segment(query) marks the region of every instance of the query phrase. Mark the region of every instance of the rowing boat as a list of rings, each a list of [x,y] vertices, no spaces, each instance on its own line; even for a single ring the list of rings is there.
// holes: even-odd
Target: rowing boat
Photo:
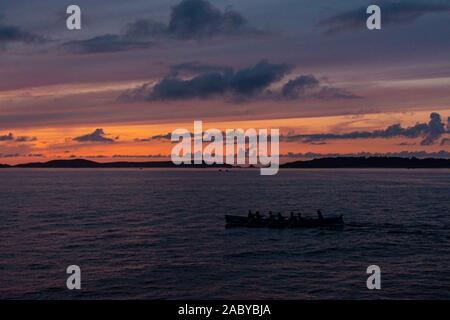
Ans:
[[[315,228],[333,226],[340,226],[344,224],[343,216],[332,217],[320,219],[310,219],[306,218],[298,219],[284,219],[280,220],[276,218],[267,218],[263,217],[258,219],[253,217],[252,218],[239,216],[229,215],[225,215],[226,227],[236,227],[259,228]]]

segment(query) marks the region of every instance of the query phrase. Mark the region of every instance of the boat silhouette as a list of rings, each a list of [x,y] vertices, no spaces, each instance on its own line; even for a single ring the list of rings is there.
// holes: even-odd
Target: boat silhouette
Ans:
[[[280,219],[273,217],[263,217],[259,218],[253,217],[246,217],[230,215],[225,215],[226,226],[227,228],[236,227],[259,228],[276,228],[280,229],[289,228],[315,228],[335,226],[340,226],[344,225],[343,215],[338,216],[319,219],[305,218],[298,219],[298,218],[293,219],[289,218]]]

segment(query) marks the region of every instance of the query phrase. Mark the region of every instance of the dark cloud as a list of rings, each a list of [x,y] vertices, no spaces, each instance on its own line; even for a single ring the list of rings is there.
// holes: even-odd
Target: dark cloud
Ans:
[[[267,87],[274,82],[278,81],[290,71],[293,68],[287,64],[272,64],[266,61],[262,61],[253,67],[242,69],[236,72],[230,79],[230,83],[232,91],[240,95],[251,95],[259,92]]]
[[[283,97],[288,99],[309,98],[314,98],[323,100],[340,99],[354,99],[361,98],[344,89],[333,87],[326,85],[322,85],[318,79],[312,75],[302,75],[292,80],[290,80],[282,87],[282,91],[281,93]]]
[[[396,137],[413,138],[417,138],[422,137],[421,145],[425,146],[434,144],[446,133],[444,125],[442,122],[441,117],[438,113],[430,113],[430,121],[427,123],[417,123],[415,126],[404,128],[399,124],[394,124],[383,130],[367,131],[359,131],[341,134],[328,133],[322,134],[290,135],[279,137],[283,141],[290,142],[299,141],[307,143],[337,139],[359,139],[382,138],[392,138]]]
[[[135,139],[135,142],[144,142],[161,141],[167,140],[170,141],[171,139],[171,133],[166,133],[168,134],[157,135],[149,137],[150,138]]]
[[[189,80],[185,80],[177,78],[167,78],[156,84],[150,94],[145,98],[148,100],[171,100],[191,98],[206,98],[215,95],[221,95],[231,89],[228,78],[231,76],[220,73],[210,73],[197,76]]]
[[[223,12],[207,1],[203,0],[183,0],[172,9],[170,20],[168,27],[168,31],[171,36],[182,39],[195,39],[211,37],[224,34],[228,35],[233,34],[242,34],[253,30],[249,27],[245,18],[237,12],[231,9],[227,9]]]
[[[10,133],[6,135],[0,135],[0,141],[13,141],[14,139],[14,137],[12,133]]]
[[[305,94],[308,89],[314,89],[318,87],[320,83],[320,81],[316,79],[313,75],[302,75],[294,79],[289,81],[283,86],[282,91],[282,95],[286,97],[293,98],[297,98]]]
[[[30,142],[37,141],[37,138],[35,137],[24,136],[20,136],[16,138],[15,141],[20,142]]]
[[[37,139],[36,137],[32,137],[24,136],[15,137],[13,133],[11,133],[4,135],[0,135],[0,142],[8,141],[23,142],[30,142],[37,141]]]
[[[356,99],[360,97],[346,90],[321,83],[322,82],[312,75],[302,75],[285,83],[280,90],[268,90],[269,86],[282,80],[293,68],[287,64],[273,64],[263,60],[252,67],[244,68],[236,71],[230,67],[208,65],[195,62],[175,65],[171,67],[169,75],[154,85],[146,83],[134,89],[128,90],[118,98],[123,101],[138,101],[171,100],[201,98],[201,99],[220,96],[229,98],[233,101],[244,100],[253,97],[260,99],[319,99],[323,100],[342,99]],[[179,77],[182,72],[190,74],[191,78]]]
[[[46,40],[42,37],[29,32],[23,30],[15,26],[5,25],[0,22],[0,47],[12,42],[33,43],[38,43]]]
[[[162,80],[152,87],[148,84],[126,92],[122,95],[121,99],[130,100],[172,100],[192,98],[207,98],[213,96],[223,96],[228,95],[237,98],[243,98],[253,96],[259,94],[270,85],[279,80],[291,70],[290,66],[286,64],[273,64],[264,60],[256,64],[255,66],[234,71],[232,68],[228,68],[221,72],[218,71],[214,72],[204,73],[187,80],[172,76],[167,77]]]
[[[393,1],[389,2],[384,2],[377,4],[381,7],[382,27],[386,26],[399,24],[412,23],[422,16],[433,13],[445,13],[450,11],[450,4],[413,1]],[[354,10],[352,10],[335,15],[323,20],[319,23],[319,27],[323,28],[325,34],[331,35],[347,31],[362,30],[366,28],[366,22],[368,15],[366,12],[368,5]]]
[[[103,129],[99,128],[100,129],[97,129],[93,132],[92,133],[73,138],[74,141],[81,142],[94,142],[109,143],[113,143],[115,139],[107,138],[105,133]]]
[[[154,45],[155,41],[165,38],[174,39],[189,40],[193,39],[198,40],[223,35],[263,34],[264,32],[250,26],[242,15],[228,7],[224,12],[215,7],[209,2],[205,0],[184,0],[172,8],[169,23],[165,24],[148,19],[140,19],[126,25],[123,31],[118,34],[111,34],[98,36],[90,39],[67,42],[63,44],[63,48],[68,51],[81,54],[115,52],[149,48]]]
[[[420,143],[423,145],[431,145],[435,143],[446,131],[443,122],[442,124],[441,116],[437,113],[432,113],[430,116],[430,120],[428,124],[428,129],[427,127],[425,139]]]
[[[202,39],[222,35],[238,35],[263,33],[254,28],[250,27],[246,19],[238,12],[230,8],[228,8],[223,11],[219,9],[206,0],[183,0],[171,9],[170,19],[167,25],[166,24],[146,19],[141,19],[127,25],[123,33],[127,39],[145,39],[151,37],[155,38],[160,37],[168,37],[176,39]]]

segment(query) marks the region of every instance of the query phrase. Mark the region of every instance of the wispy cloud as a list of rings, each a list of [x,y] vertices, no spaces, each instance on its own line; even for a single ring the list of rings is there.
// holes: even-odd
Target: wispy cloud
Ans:
[[[312,75],[302,75],[294,79],[290,80],[285,84],[283,85],[281,95],[283,98],[290,99],[295,99],[314,98],[323,100],[336,99],[355,99],[362,98],[349,91],[344,89],[322,84],[321,81]]]
[[[443,2],[438,3],[431,1],[385,1],[378,4],[382,11],[382,22],[383,26],[397,25],[400,24],[412,23],[421,17],[430,14],[437,13],[441,13],[441,14],[450,12],[450,4]],[[365,22],[367,18],[366,10],[368,5],[356,9],[347,11],[327,18],[319,22],[318,26],[323,29],[324,34],[332,35],[348,31],[364,30],[365,26]]]
[[[153,41],[138,41],[130,39],[123,35],[107,34],[109,35],[98,36],[90,39],[73,41],[67,42],[63,44],[63,48],[69,52],[73,53],[86,54],[102,53],[113,52],[128,51],[132,50],[149,48],[153,45]]]

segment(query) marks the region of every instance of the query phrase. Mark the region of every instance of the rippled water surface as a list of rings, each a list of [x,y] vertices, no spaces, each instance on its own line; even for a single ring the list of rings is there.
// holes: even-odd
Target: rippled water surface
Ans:
[[[273,177],[262,177],[257,170],[234,170],[230,171],[175,169],[169,170],[59,169],[0,169],[0,298],[35,298],[48,299],[89,298],[178,299],[234,298],[254,299],[393,298],[411,299],[426,298],[450,299],[450,170],[286,170]],[[344,214],[347,225],[341,230],[291,230],[224,229],[224,214],[245,215],[249,208],[287,212],[299,209],[312,216],[316,208],[321,208],[325,215]],[[76,292],[66,290],[66,267],[73,264],[82,268],[82,291]],[[375,292],[366,289],[366,268],[373,264],[380,265],[382,272],[382,290]]]

